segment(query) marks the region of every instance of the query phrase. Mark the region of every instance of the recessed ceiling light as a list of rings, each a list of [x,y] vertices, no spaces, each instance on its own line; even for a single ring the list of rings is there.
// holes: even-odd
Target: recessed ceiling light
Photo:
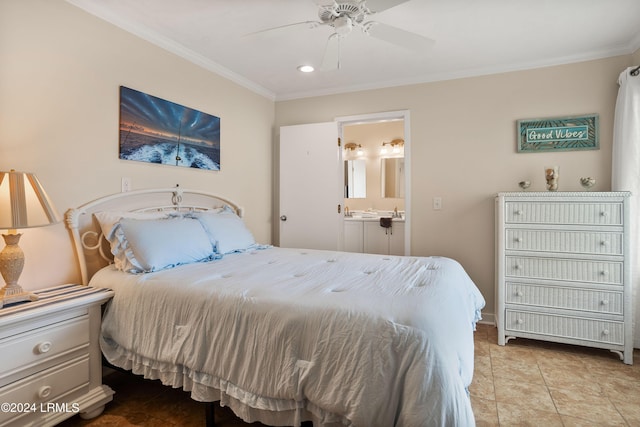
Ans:
[[[314,67],[310,65],[301,65],[296,68],[301,72],[306,73],[310,73],[314,71]]]

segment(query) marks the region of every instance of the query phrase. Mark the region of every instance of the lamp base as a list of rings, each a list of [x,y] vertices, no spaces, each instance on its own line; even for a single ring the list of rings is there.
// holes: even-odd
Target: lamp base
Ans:
[[[31,301],[30,302],[38,300],[38,296],[36,294],[24,291],[19,285],[8,285],[1,289],[0,290],[0,309],[5,305],[21,302]]]
[[[8,234],[2,234],[6,244],[0,254],[0,273],[4,279],[6,284],[0,291],[0,308],[8,304],[27,301],[35,301],[39,298],[33,293],[25,292],[17,282],[23,268],[24,262],[24,253],[18,245],[21,235],[10,229]]]

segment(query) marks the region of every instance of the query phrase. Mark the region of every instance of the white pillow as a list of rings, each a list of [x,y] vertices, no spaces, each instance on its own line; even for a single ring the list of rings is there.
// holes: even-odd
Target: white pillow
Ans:
[[[191,218],[176,217],[164,219],[146,220],[124,218],[119,221],[114,228],[114,237],[118,239],[128,261],[133,267],[125,271],[133,273],[143,273],[156,271],[185,264],[210,260],[215,257],[214,251],[208,236],[199,221]]]
[[[114,257],[114,264],[116,268],[123,271],[127,271],[133,268],[127,258],[121,245],[121,241],[114,236],[114,230],[118,222],[123,218],[131,218],[145,220],[167,218],[171,215],[176,215],[164,211],[142,212],[114,211],[103,211],[94,213],[94,214],[100,225],[104,237],[110,242],[111,252]]]
[[[192,216],[198,219],[208,234],[209,238],[217,253],[222,255],[230,253],[244,251],[257,244],[251,232],[247,229],[242,219],[235,214],[231,209],[227,208],[218,213],[206,212],[201,212],[193,213]]]

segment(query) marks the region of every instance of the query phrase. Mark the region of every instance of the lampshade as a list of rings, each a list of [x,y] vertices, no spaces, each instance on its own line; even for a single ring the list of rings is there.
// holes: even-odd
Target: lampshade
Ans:
[[[24,254],[19,245],[20,234],[16,233],[16,229],[36,227],[53,224],[62,220],[36,177],[32,173],[18,172],[12,170],[8,172],[0,172],[0,229],[8,229],[8,234],[2,235],[6,245],[0,253],[0,273],[7,284],[0,290],[0,309],[6,304],[36,300],[37,296],[31,293],[23,291],[22,287],[17,283],[24,264]]]
[[[38,180],[33,173],[11,171],[9,172],[0,172],[0,229],[13,229],[37,227],[57,223],[61,218]]]

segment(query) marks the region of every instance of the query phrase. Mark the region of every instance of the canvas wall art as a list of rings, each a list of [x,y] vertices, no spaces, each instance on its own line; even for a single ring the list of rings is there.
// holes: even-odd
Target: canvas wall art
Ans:
[[[120,159],[211,170],[220,170],[220,118],[122,86],[120,86],[120,120],[119,155]]]
[[[590,114],[592,115],[520,120],[517,121],[518,143],[517,152],[565,151],[572,150],[594,150],[599,149],[598,120],[598,114]]]

